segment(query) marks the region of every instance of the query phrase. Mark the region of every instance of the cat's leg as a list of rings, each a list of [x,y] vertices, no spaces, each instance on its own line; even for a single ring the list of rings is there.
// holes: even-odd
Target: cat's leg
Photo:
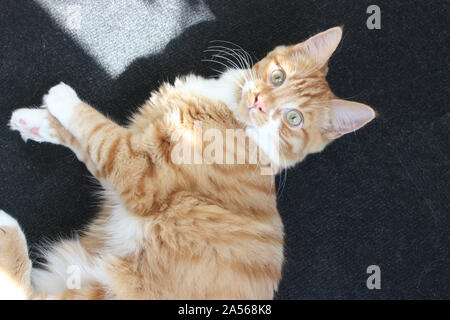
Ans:
[[[50,89],[48,95],[44,96],[44,103],[48,110],[76,139],[85,153],[89,156],[103,184],[117,193],[125,203],[129,210],[138,215],[149,215],[152,205],[151,201],[154,189],[151,179],[153,164],[148,152],[144,151],[146,146],[140,142],[140,137],[125,128],[120,126],[107,118],[87,104],[82,102],[73,89],[62,83]]]
[[[0,209],[0,299],[27,299],[32,298],[33,293],[31,287],[30,276],[31,266],[31,262],[28,255],[28,251],[25,236],[16,220]]]
[[[31,140],[38,142],[45,142],[64,145],[72,150],[80,161],[84,163],[89,171],[95,176],[97,176],[98,172],[89,157],[72,134],[71,134],[60,124],[58,120],[49,113],[48,110],[41,108],[22,108],[14,111],[9,123],[10,128],[19,132],[24,141]]]

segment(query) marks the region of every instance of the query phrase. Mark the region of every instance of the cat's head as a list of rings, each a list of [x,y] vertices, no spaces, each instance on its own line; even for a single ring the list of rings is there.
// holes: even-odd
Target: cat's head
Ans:
[[[342,37],[342,27],[335,27],[318,34],[303,42],[292,46],[281,46],[277,47],[252,67],[251,74],[246,75],[241,93],[241,98],[237,111],[238,118],[245,124],[248,133],[258,140],[258,144],[273,161],[283,167],[289,167],[300,161],[308,154],[321,151],[328,143],[345,134],[359,129],[372,120],[376,114],[374,110],[365,104],[338,99],[330,89],[326,79],[328,68],[328,60],[336,49]]]

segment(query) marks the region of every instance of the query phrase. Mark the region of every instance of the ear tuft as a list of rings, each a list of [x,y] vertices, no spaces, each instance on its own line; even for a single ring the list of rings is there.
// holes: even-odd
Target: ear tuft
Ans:
[[[331,56],[334,52],[339,44],[342,38],[343,30],[343,26],[339,26],[327,30],[316,35],[301,43],[296,46],[298,51],[307,56],[321,66],[326,63]]]
[[[370,107],[361,103],[337,99],[330,101],[331,119],[331,123],[329,127],[325,129],[325,135],[331,139],[336,139],[344,134],[358,130],[371,121],[376,117],[376,112]]]

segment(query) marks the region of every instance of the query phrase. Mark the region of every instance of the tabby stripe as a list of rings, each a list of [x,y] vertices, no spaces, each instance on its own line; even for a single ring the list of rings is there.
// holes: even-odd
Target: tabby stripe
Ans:
[[[100,162],[101,157],[102,149],[105,143],[106,139],[105,137],[100,143],[97,148],[97,152],[96,159],[97,162]]]
[[[87,141],[89,141],[93,135],[97,132],[102,128],[108,125],[108,123],[104,122],[105,123],[101,123],[95,126],[89,133],[87,139]]]
[[[106,158],[106,162],[102,167],[102,171],[103,171],[105,175],[110,175],[112,171],[115,163],[115,158],[117,150],[121,141],[121,136],[118,136],[109,147],[109,149],[105,158]]]
[[[135,157],[136,155],[133,149],[132,144],[132,140],[131,142],[132,136],[132,134],[130,133],[128,133],[126,139],[126,144],[129,152],[132,157]]]

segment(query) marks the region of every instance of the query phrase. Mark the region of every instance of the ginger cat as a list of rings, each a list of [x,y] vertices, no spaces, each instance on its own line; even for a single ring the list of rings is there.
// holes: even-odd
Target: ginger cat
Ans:
[[[73,151],[105,188],[104,205],[96,220],[76,239],[62,241],[48,248],[43,254],[47,262],[43,268],[31,268],[25,237],[16,221],[0,210],[0,274],[18,288],[23,298],[40,299],[272,299],[280,280],[283,261],[283,225],[277,210],[273,174],[263,174],[261,170],[269,164],[275,173],[294,165],[311,153],[319,152],[329,143],[346,133],[355,131],[375,118],[374,110],[363,104],[338,99],[331,91],[326,80],[328,60],[337,47],[342,37],[342,27],[334,27],[296,45],[278,47],[250,68],[247,56],[233,49],[226,49],[222,58],[234,55],[244,68],[227,69],[218,79],[207,79],[192,75],[180,78],[173,84],[165,84],[144,104],[126,127],[119,126],[82,101],[72,88],[62,83],[50,89],[41,108],[15,110],[10,121],[11,128],[20,132],[23,139],[64,145]],[[180,147],[191,147],[198,122],[203,132],[227,135],[227,130],[241,130],[247,134],[246,143],[237,144],[236,149],[216,148],[204,161],[175,163],[174,158]],[[79,270],[79,284],[74,288],[68,285],[68,268]],[[251,143],[256,144],[261,154],[255,163],[250,161]],[[233,163],[218,161],[231,154]],[[237,155],[243,151],[245,161],[238,162]],[[206,153],[208,140],[199,143]]]

